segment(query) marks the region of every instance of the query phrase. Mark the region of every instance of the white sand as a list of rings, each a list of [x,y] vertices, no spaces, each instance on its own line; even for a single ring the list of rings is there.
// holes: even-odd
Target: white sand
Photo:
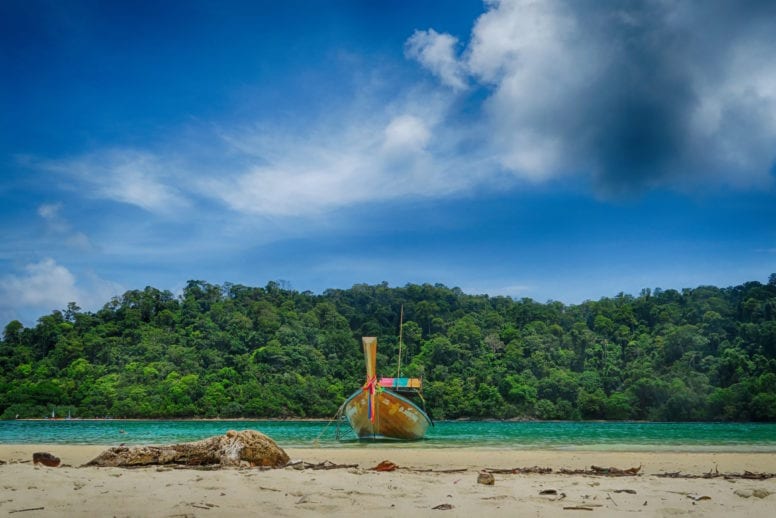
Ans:
[[[269,471],[228,469],[213,471],[185,470],[153,467],[138,469],[100,468],[77,468],[105,449],[99,446],[40,445],[0,445],[0,459],[9,463],[0,466],[0,513],[26,518],[36,516],[320,516],[462,516],[621,516],[636,512],[643,516],[667,516],[693,513],[702,516],[776,516],[776,480],[679,479],[659,478],[653,474],[678,471],[699,474],[718,468],[720,472],[776,472],[776,453],[712,453],[590,452],[372,447],[321,449],[286,449],[291,458],[314,462],[326,461],[359,465],[359,469],[311,470],[300,471],[290,468]],[[584,475],[495,475],[495,486],[477,484],[477,473],[482,468],[507,468],[539,466],[574,469],[588,468],[592,465],[626,468],[642,465],[642,475],[635,477],[603,477]],[[467,469],[456,473],[415,472],[406,470],[383,473],[368,470],[386,458],[403,467],[419,469]],[[51,452],[73,467],[45,468],[26,463],[35,451]],[[764,498],[740,496],[755,492],[775,493]],[[542,496],[538,492],[553,488],[558,495]],[[594,511],[563,509],[574,506],[587,506]],[[449,510],[433,510],[442,503],[454,506]],[[693,500],[704,495],[711,499]]]

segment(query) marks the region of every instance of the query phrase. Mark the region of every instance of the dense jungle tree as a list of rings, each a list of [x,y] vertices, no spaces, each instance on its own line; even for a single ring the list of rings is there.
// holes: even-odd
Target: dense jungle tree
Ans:
[[[0,344],[0,414],[5,418],[58,415],[133,417],[331,417],[345,398],[363,384],[364,370],[359,337],[372,334],[379,338],[378,364],[381,375],[396,375],[400,309],[404,308],[402,374],[424,377],[427,406],[435,418],[637,419],[668,420],[776,420],[776,277],[773,273],[766,284],[751,282],[728,288],[703,286],[692,289],[645,289],[637,296],[622,294],[576,305],[464,294],[460,289],[428,284],[391,288],[385,283],[315,293],[294,291],[284,282],[271,282],[263,288],[227,283],[221,286],[198,280],[189,281],[179,296],[150,287],[128,291],[91,313],[73,303],[40,318],[32,328],[14,320],[6,324]]]

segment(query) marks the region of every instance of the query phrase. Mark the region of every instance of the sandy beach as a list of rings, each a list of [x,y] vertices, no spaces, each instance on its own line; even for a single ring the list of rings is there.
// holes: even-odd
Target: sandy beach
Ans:
[[[210,471],[156,467],[135,469],[78,467],[106,449],[102,446],[40,445],[0,445],[0,513],[18,516],[117,516],[189,517],[196,516],[365,516],[509,516],[619,516],[637,512],[642,516],[669,516],[689,514],[704,516],[776,516],[776,480],[660,478],[659,473],[678,472],[700,475],[718,469],[721,473],[776,472],[776,453],[736,453],[616,452],[408,448],[384,447],[285,449],[292,459],[315,463],[358,464],[357,468],[322,470],[288,468],[265,471],[254,469],[225,469]],[[484,468],[500,469],[539,466],[557,469],[589,469],[591,465],[622,468],[641,467],[640,475],[626,477],[550,474],[495,474],[495,485],[478,484],[477,475]],[[62,458],[63,466],[55,468],[31,465],[32,452],[47,451]],[[392,472],[376,472],[368,469],[388,459],[402,468]]]

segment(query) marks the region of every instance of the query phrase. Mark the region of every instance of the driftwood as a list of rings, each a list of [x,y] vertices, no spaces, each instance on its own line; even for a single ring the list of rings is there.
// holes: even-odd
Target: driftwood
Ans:
[[[690,474],[678,472],[668,472],[656,474],[654,476],[662,478],[702,479],[721,478],[730,480],[735,479],[762,480],[776,478],[776,473],[760,473],[745,471],[742,473],[721,473],[717,471],[715,472],[709,472],[702,474]]]
[[[535,466],[533,467],[527,467],[523,468],[519,467],[513,468],[485,468],[484,471],[496,474],[548,474],[553,472],[552,468]]]
[[[529,467],[503,468],[484,468],[483,471],[496,474],[552,474],[554,473],[568,475],[587,475],[610,476],[635,476],[640,474],[642,466],[634,467],[623,469],[612,467],[601,467],[593,465],[590,469],[572,469],[562,468],[556,471],[549,467],[541,467],[537,466]]]
[[[621,469],[614,467],[610,467],[606,468],[593,465],[590,469],[597,474],[616,476],[630,476],[637,475],[640,471],[642,466],[628,468],[626,469]]]
[[[240,431],[229,431],[225,436],[217,436],[194,442],[162,446],[114,447],[105,451],[83,466],[116,467],[137,467],[153,465],[174,465],[190,467],[263,466],[276,468],[285,466],[289,460],[288,456],[273,440],[261,433],[251,430]]]
[[[624,469],[613,467],[601,467],[593,465],[590,470],[582,469],[569,470],[564,468],[558,471],[561,474],[576,475],[580,474],[585,475],[612,476],[620,477],[618,476],[634,476],[638,475],[641,469],[641,466]]]
[[[399,466],[390,461],[386,460],[381,462],[374,467],[369,469],[373,471],[393,471],[397,470],[422,473],[456,473],[465,472],[469,470],[468,468],[440,469],[442,470],[426,468],[419,469]],[[312,463],[299,460],[290,462],[285,467],[297,470],[304,470],[308,469],[317,470],[349,469],[358,468],[360,464],[337,464],[327,460],[317,463]]]
[[[543,467],[489,468],[482,470],[495,474],[548,474],[577,475],[588,475],[618,477],[625,476],[637,476],[641,474],[641,466],[624,469],[612,467],[602,467],[593,465],[590,469],[570,469],[562,468],[556,471],[548,467]],[[716,469],[702,474],[692,474],[677,472],[665,472],[652,475],[663,478],[704,479],[721,478],[729,480],[741,479],[754,480],[764,480],[776,478],[776,473],[762,473],[746,471],[739,473],[722,473]]]
[[[297,461],[288,463],[286,467],[292,468],[298,470],[312,469],[313,470],[328,470],[337,469],[358,468],[358,464],[337,464],[327,460],[317,463],[311,463],[303,461]]]
[[[460,473],[464,472],[469,471],[469,468],[440,469],[440,470],[428,468],[415,468],[399,467],[398,469],[405,471],[420,473],[426,473],[424,472],[433,473]]]

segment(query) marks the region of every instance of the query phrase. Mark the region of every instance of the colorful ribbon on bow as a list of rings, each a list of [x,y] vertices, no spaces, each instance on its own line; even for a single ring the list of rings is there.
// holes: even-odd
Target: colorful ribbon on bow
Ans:
[[[368,395],[368,415],[371,422],[374,422],[375,417],[374,404],[374,397],[377,391],[381,388],[375,375],[367,380],[363,387],[363,391],[367,391]]]

